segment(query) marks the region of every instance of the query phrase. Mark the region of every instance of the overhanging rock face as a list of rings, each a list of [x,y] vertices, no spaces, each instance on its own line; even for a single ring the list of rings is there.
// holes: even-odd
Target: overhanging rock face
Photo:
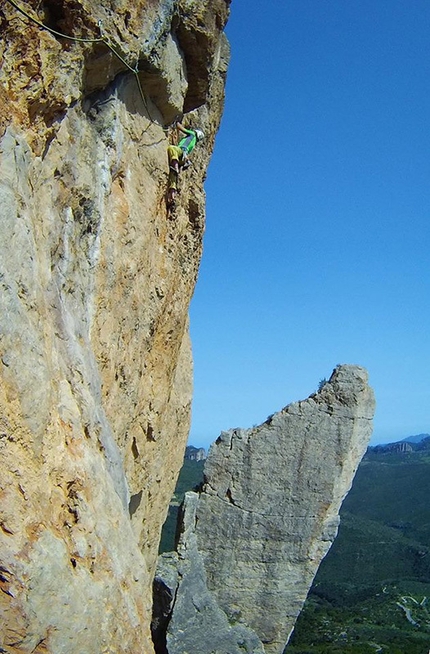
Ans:
[[[371,434],[374,405],[373,393],[367,383],[367,372],[361,367],[344,365],[336,368],[331,378],[320,391],[304,401],[291,404],[258,427],[246,430],[238,429],[223,433],[211,448],[205,468],[205,485],[200,495],[188,494],[185,504],[184,528],[178,547],[177,564],[180,568],[188,565],[201,566],[209,592],[225,615],[230,626],[247,626],[256,633],[267,653],[281,653],[288,640],[318,567],[337,534],[340,506],[350,486]],[[182,653],[180,633],[176,629],[175,606],[183,606],[185,594],[192,613],[193,599],[190,578],[185,574],[186,584],[178,584],[167,640],[169,654]],[[198,650],[204,654],[212,651],[209,640]],[[188,639],[193,624],[188,616]],[[229,654],[228,648],[216,650]],[[246,651],[257,652],[253,645]]]
[[[222,112],[229,47],[223,32],[230,4],[225,0],[56,0],[41,3],[18,0],[26,16],[9,2],[1,2],[0,21],[0,585],[0,651],[10,654],[151,654],[151,592],[161,529],[183,459],[189,429],[192,388],[192,360],[188,326],[188,310],[199,268],[205,222],[205,199],[203,183]],[[193,165],[181,177],[175,216],[167,217],[166,198],[169,170],[167,147],[179,137],[171,122],[178,114],[187,127],[201,127],[207,138],[193,151]]]

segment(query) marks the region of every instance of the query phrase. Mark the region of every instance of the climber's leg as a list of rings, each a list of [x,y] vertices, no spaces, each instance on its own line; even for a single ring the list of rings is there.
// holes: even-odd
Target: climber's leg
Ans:
[[[179,168],[180,164],[179,163],[182,157],[182,153],[181,149],[177,146],[169,145],[167,149],[168,156],[169,162],[169,168],[178,174],[179,172]]]
[[[168,208],[172,208],[175,204],[176,198],[178,191],[178,174],[175,169],[175,168],[171,166],[169,172],[168,187],[167,202]]]
[[[167,201],[167,203],[168,209],[172,209],[175,205],[176,200],[176,196],[177,190],[173,188],[170,188],[168,192]]]

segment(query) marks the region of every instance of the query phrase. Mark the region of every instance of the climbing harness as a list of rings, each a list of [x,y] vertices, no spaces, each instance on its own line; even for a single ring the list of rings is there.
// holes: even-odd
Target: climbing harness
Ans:
[[[15,9],[41,28],[57,36],[73,41],[84,43],[102,43],[125,65],[128,70],[134,74],[140,95],[143,103],[148,115],[150,122],[155,123],[151,116],[139,77],[138,61],[135,67],[131,66],[121,55],[116,48],[112,44],[108,38],[104,36],[93,38],[74,37],[60,32],[46,25],[31,15],[15,2],[15,0],[7,0]],[[100,20],[98,23],[100,33],[102,33],[102,24]]]

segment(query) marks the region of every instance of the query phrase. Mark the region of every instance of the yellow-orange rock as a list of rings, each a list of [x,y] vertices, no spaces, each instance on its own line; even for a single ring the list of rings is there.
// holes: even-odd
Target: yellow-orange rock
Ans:
[[[106,39],[95,43],[67,40],[39,27],[6,0],[0,6],[1,39],[0,102],[0,554],[0,647],[9,653],[95,654],[153,652],[150,637],[151,586],[160,532],[183,456],[189,425],[192,379],[192,362],[188,331],[188,308],[198,273],[204,226],[203,180],[221,115],[228,50],[222,31],[228,16],[228,2],[123,1],[65,0],[44,3],[44,13],[34,1],[20,3],[27,13],[58,31],[76,37]],[[168,171],[166,147],[176,136],[173,129],[162,129],[185,110],[184,123],[203,128],[208,138],[194,150],[194,166],[184,173],[176,216],[167,218],[165,196]],[[134,68],[138,62],[142,99],[136,76],[123,62]]]

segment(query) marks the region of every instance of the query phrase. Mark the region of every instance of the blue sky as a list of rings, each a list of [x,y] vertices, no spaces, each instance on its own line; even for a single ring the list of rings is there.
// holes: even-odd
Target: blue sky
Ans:
[[[257,425],[290,402],[306,398],[338,363],[355,363],[366,367],[378,401],[372,443],[393,441],[412,434],[430,431],[430,349],[428,335],[430,320],[430,2],[422,0],[274,0],[264,3],[253,0],[233,0],[227,32],[232,47],[224,114],[207,180],[207,224],[203,258],[191,312],[191,332],[195,364],[193,415],[190,444],[206,447],[225,429]]]

